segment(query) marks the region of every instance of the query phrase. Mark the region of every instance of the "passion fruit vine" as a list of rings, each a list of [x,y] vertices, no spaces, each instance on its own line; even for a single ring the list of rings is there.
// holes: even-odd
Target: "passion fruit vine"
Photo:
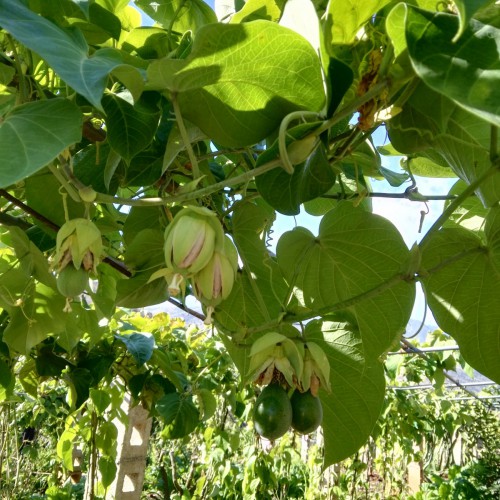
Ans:
[[[292,407],[286,391],[278,384],[273,383],[265,387],[262,391],[255,404],[253,417],[255,429],[259,435],[268,439],[273,440],[277,439],[285,434],[289,428],[292,422]]]

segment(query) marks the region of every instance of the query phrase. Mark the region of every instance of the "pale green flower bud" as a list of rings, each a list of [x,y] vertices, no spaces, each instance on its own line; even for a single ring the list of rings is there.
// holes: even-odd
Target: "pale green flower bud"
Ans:
[[[60,271],[72,262],[76,269],[82,268],[87,271],[92,271],[96,272],[96,268],[99,263],[103,251],[101,235],[100,231],[92,221],[82,218],[76,218],[68,221],[59,229],[56,240],[56,254],[54,258],[54,266]]]
[[[211,323],[211,315],[213,308],[228,297],[231,292],[236,277],[236,273],[238,266],[238,256],[236,248],[229,238],[225,237],[223,251],[215,251],[212,257],[206,266],[193,277],[194,290],[197,297],[203,304],[207,306],[207,318],[206,322]]]
[[[177,273],[190,275],[198,272],[206,266],[212,257],[217,246],[222,244],[224,235],[220,223],[213,212],[207,209],[198,207],[187,207],[178,213],[165,231],[165,243],[164,248],[167,267],[172,269]]]

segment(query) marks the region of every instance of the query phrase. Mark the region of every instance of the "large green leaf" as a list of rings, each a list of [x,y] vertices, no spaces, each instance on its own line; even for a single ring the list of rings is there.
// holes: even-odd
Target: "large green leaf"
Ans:
[[[259,142],[277,128],[283,117],[292,111],[303,109],[314,111],[321,110],[325,99],[319,58],[310,44],[299,35],[288,29],[268,21],[256,21],[242,24],[211,24],[201,28],[195,39],[191,54],[184,60],[164,59],[152,62],[148,69],[148,86],[153,89],[169,91],[176,94],[183,115],[218,143],[226,146],[239,147]]]
[[[376,358],[365,359],[360,334],[353,325],[346,321],[334,322],[321,322],[316,320],[306,325],[305,336],[306,340],[314,341],[322,347],[330,362],[330,379],[332,390],[331,395],[321,390],[320,395],[324,411],[323,428],[325,447],[324,467],[340,461],[356,452],[367,440],[380,414],[384,399],[385,384],[383,364]]]
[[[495,0],[454,0],[453,4],[454,3],[457,9],[459,16],[459,29],[455,36],[453,41],[457,40],[464,32],[476,12],[482,8],[495,2]]]
[[[163,418],[166,424],[161,434],[168,439],[174,439],[181,438],[189,434],[195,429],[199,422],[200,418],[199,412],[193,402],[191,397],[184,394],[180,395],[176,392],[164,395],[157,403],[156,408],[161,418]]]
[[[60,189],[61,185],[47,168],[29,177],[24,181],[26,201],[29,207],[49,220],[57,225],[62,226],[66,221],[66,216],[65,209],[67,210],[68,216],[71,219],[85,216],[85,208],[82,203],[76,202],[67,196],[64,203]],[[35,220],[45,232],[46,231],[55,238],[55,232],[44,224]]]
[[[261,238],[262,232],[269,227],[274,219],[274,211],[264,204],[260,205],[245,203],[235,210],[233,220],[233,237],[244,265],[242,271],[238,273],[237,279],[230,296],[217,307],[215,317],[218,326],[224,331],[244,333],[246,328],[253,327],[277,320],[282,312],[282,301],[286,293],[286,284],[283,279],[275,261],[271,257],[265,243]]]
[[[118,153],[128,162],[138,153],[145,149],[152,141],[158,126],[160,111],[153,99],[149,99],[144,94],[136,104],[129,103],[127,98],[132,96],[127,92],[125,95],[119,95],[109,94],[103,97],[102,104],[107,116],[106,127],[107,125],[107,138],[111,147]]]
[[[15,381],[15,377],[10,368],[6,362],[0,359],[0,402],[3,402],[11,397],[13,393],[14,389]]]
[[[0,123],[0,187],[6,187],[27,177],[51,162],[62,150],[81,140],[82,120],[82,115],[79,109],[68,100],[61,98],[32,102],[15,107]]]
[[[215,13],[207,3],[202,0],[136,0],[135,3],[147,14],[153,19],[167,29],[172,29],[182,33],[190,30],[195,32],[204,25],[210,23],[217,23],[217,18]]]
[[[430,12],[407,6],[406,11],[406,40],[408,52],[414,69],[427,85],[451,99],[457,104],[475,115],[500,127],[500,48],[498,44],[500,37],[500,7],[492,10],[486,23],[472,18],[458,40],[453,40],[459,28],[459,20],[456,15]]]
[[[327,192],[335,182],[336,175],[329,164],[324,145],[320,144],[308,159],[304,162],[295,166],[293,174],[289,174],[280,167],[256,178],[256,186],[263,198],[278,211],[286,215],[298,215],[300,211],[300,204],[316,198]]]
[[[377,12],[392,0],[365,0],[361,2],[356,0],[337,0],[329,2],[326,14],[327,18],[327,39],[330,43],[339,45],[350,44],[354,41],[356,35],[361,27]]]
[[[433,91],[421,82],[405,104],[402,111],[388,122],[388,132],[393,146],[402,153],[423,156],[440,165],[449,165],[458,176],[469,183],[473,181],[492,166],[489,152],[491,128],[489,123],[468,112],[443,95]],[[500,173],[496,173],[475,192],[486,206],[490,206],[500,200]]]
[[[24,354],[29,355],[31,348],[51,335],[64,330],[67,314],[63,311],[65,304],[65,299],[58,292],[40,283],[36,287],[33,281],[28,288],[22,302],[10,312],[10,321],[4,332],[3,340],[12,350]]]
[[[126,346],[128,351],[134,358],[138,366],[142,365],[151,358],[155,345],[154,337],[150,334],[142,333],[131,333],[133,334],[123,335],[115,334],[115,338],[123,342]]]
[[[500,209],[496,207],[491,209],[486,221],[485,233],[487,240],[487,245],[474,233],[463,228],[446,228],[431,236],[422,249],[422,266],[429,274],[423,281],[427,294],[429,305],[438,324],[444,331],[454,337],[460,347],[460,352],[468,363],[483,374],[500,383],[500,309],[498,305],[500,301]]]
[[[97,108],[102,110],[100,102],[106,85],[109,73],[120,66],[124,65],[120,52],[110,48],[98,49],[89,57],[89,48],[85,39],[79,30],[65,31],[46,19],[36,14],[24,6],[20,0],[0,0],[0,25],[28,48],[39,54],[59,74],[61,78],[77,92],[83,96]]]
[[[310,317],[315,313],[322,315],[328,314],[333,307],[367,293],[372,294],[367,297],[361,297],[352,304],[348,302],[342,309],[350,311],[361,334],[366,355],[377,356],[387,349],[404,330],[409,319],[413,307],[415,291],[414,283],[405,281],[409,257],[409,252],[399,232],[389,221],[381,217],[353,207],[344,201],[325,215],[320,225],[318,238],[301,226],[286,233],[280,238],[277,248],[278,263],[290,286],[294,286],[294,293],[302,306],[310,309]]]
[[[473,195],[464,200],[458,208],[452,213],[447,221],[446,220],[442,227],[454,227],[458,225],[475,232],[483,231],[486,218],[489,212],[489,210],[485,208],[477,196]],[[465,182],[459,179],[452,187],[448,194],[458,196],[463,192],[467,186]],[[445,203],[445,209],[452,201],[450,200]]]

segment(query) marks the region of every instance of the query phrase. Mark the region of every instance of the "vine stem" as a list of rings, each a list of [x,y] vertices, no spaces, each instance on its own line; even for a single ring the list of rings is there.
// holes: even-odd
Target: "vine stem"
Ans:
[[[318,118],[318,113],[309,111],[295,111],[285,116],[280,125],[278,134],[279,140],[278,142],[280,157],[282,161],[282,166],[285,171],[292,175],[294,171],[294,167],[289,157],[287,148],[286,137],[286,133],[289,126],[292,121],[300,119],[313,118]],[[313,133],[308,135],[313,135],[317,137],[320,134],[313,130]]]
[[[492,176],[499,171],[499,166],[500,162],[497,159],[490,168],[485,171],[482,175],[470,184],[467,187],[464,191],[453,200],[438,218],[431,227],[422,239],[419,245],[422,248],[424,244],[428,241],[431,235],[438,231],[441,227],[452,214],[469,196],[473,194],[480,185]]]
[[[190,160],[192,168],[193,177],[196,181],[200,176],[200,172],[199,168],[198,161],[194,153],[189,136],[186,129],[177,98],[177,94],[172,94],[171,99],[176,119],[182,139]]]
[[[99,203],[110,204],[120,204],[128,206],[162,206],[175,203],[181,203],[212,194],[227,187],[245,183],[251,180],[255,177],[271,170],[281,164],[281,159],[277,158],[262,165],[252,170],[239,175],[231,179],[219,182],[192,192],[175,196],[171,196],[164,198],[147,198],[133,199],[116,197],[111,195],[107,195],[102,193],[97,193],[95,201]]]
[[[387,290],[395,286],[404,281],[409,281],[414,279],[414,277],[410,277],[400,273],[398,273],[382,283],[367,291],[346,300],[338,302],[335,304],[317,309],[312,312],[307,312],[299,314],[286,314],[283,319],[285,322],[294,323],[311,319],[319,316],[323,316],[352,307],[362,301],[373,298],[378,296]]]
[[[409,281],[415,278],[399,273],[398,273],[382,283],[367,291],[343,301],[338,302],[334,304],[311,311],[305,312],[300,314],[286,313],[281,319],[275,320],[257,327],[248,328],[244,334],[238,336],[242,339],[252,334],[271,330],[277,327],[281,322],[292,323],[298,323],[337,312],[353,306],[365,300],[379,296],[380,294],[404,281]]]

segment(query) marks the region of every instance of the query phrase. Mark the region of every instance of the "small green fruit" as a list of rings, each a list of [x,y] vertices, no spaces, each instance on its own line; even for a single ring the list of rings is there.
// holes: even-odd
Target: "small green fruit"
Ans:
[[[57,278],[57,287],[59,291],[63,296],[71,298],[80,295],[85,289],[88,283],[88,272],[82,268],[76,269],[71,263],[61,270]]]
[[[255,404],[253,417],[255,429],[259,435],[273,441],[284,435],[290,427],[292,420],[292,407],[286,391],[279,384],[271,384],[263,389]]]
[[[318,428],[322,421],[323,415],[323,411],[321,402],[319,398],[312,395],[310,391],[302,393],[297,390],[296,389],[291,398],[292,416],[292,428],[301,434],[309,434]]]

